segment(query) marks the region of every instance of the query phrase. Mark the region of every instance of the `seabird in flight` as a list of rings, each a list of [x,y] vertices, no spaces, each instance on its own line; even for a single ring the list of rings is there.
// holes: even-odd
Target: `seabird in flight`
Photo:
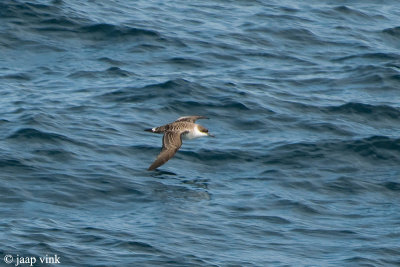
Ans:
[[[177,151],[182,145],[182,139],[191,139],[198,138],[203,136],[207,136],[214,137],[214,135],[210,134],[206,128],[200,125],[195,123],[196,120],[201,119],[207,119],[207,117],[201,116],[185,116],[179,118],[173,122],[159,127],[155,127],[151,129],[144,130],[155,133],[164,133],[162,144],[163,143],[161,151],[155,160],[148,169],[150,171],[155,169],[162,165],[172,158]]]

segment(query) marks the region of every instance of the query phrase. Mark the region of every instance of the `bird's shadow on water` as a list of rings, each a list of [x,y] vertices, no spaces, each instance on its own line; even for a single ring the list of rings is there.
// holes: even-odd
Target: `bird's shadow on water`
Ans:
[[[168,175],[172,176],[176,176],[177,174],[173,172],[167,171],[157,169],[151,172],[153,173],[150,173],[150,176],[154,178],[166,179]]]
[[[151,177],[158,179],[168,179],[172,178],[175,180],[179,180],[181,183],[191,185],[195,185],[195,186],[207,189],[208,187],[209,179],[200,177],[189,178],[182,175],[177,175],[179,174],[170,171],[160,170],[157,169],[150,174]]]
[[[186,193],[193,192],[188,195],[194,196],[198,196],[195,198],[199,198],[210,200],[211,198],[211,194],[209,191],[209,178],[195,177],[191,178],[180,175],[170,171],[160,170],[158,169],[147,175],[154,179],[153,182],[157,181],[158,187],[161,183],[167,191],[176,191],[176,190],[180,191],[182,190],[188,192]],[[169,188],[169,190],[166,189]]]

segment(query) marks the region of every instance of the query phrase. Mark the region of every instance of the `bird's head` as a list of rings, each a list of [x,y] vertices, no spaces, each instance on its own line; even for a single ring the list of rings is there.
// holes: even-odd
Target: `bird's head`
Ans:
[[[215,136],[209,133],[208,129],[200,125],[198,125],[197,129],[198,127],[199,132],[205,136],[215,137]]]

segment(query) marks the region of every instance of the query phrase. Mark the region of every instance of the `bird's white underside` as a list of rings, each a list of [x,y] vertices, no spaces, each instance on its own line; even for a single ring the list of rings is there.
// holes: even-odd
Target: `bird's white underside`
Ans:
[[[189,140],[187,139],[192,139],[201,137],[209,135],[206,133],[202,133],[204,132],[199,131],[197,126],[197,124],[195,128],[194,126],[194,130],[190,131],[187,133],[182,135],[182,139]]]

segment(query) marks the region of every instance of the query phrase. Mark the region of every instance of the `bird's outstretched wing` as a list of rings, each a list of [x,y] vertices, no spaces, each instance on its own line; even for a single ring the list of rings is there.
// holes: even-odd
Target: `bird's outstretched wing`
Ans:
[[[178,118],[175,122],[182,121],[190,122],[194,123],[196,120],[201,119],[208,119],[207,117],[203,116],[186,116]]]
[[[183,132],[176,132],[168,131],[164,133],[163,140],[163,145],[160,153],[155,160],[148,169],[150,171],[155,169],[167,162],[169,159],[173,157],[182,144],[182,138],[181,136]]]

